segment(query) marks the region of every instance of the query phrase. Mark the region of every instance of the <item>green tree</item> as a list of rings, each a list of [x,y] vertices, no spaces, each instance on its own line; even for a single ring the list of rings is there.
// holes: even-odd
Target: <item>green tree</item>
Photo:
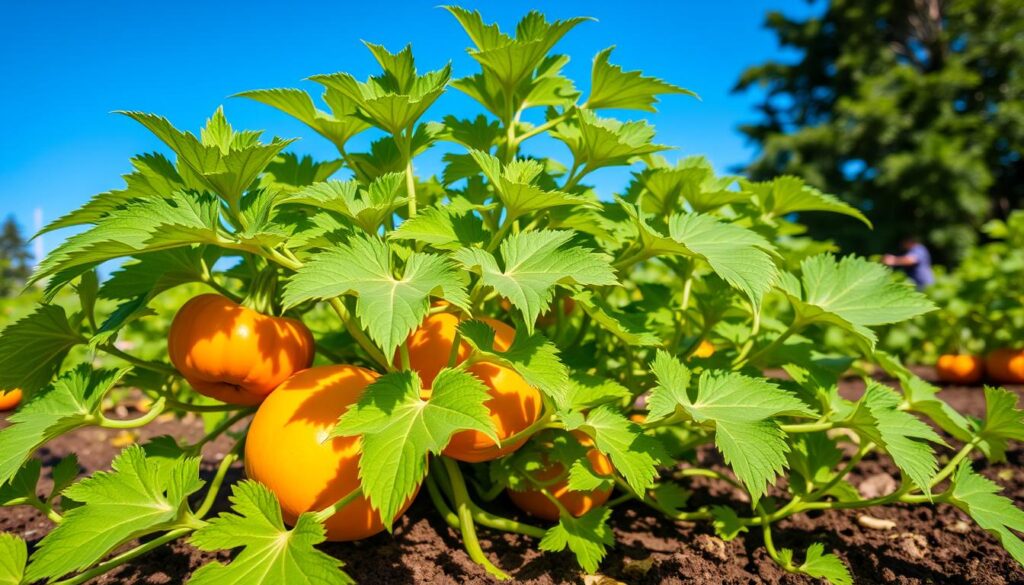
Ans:
[[[27,242],[23,236],[19,227],[13,216],[8,216],[0,229],[0,296],[7,296],[20,289],[31,273],[30,261],[32,257],[27,247]]]
[[[819,234],[834,238],[847,250],[868,253],[891,249],[904,234],[919,234],[935,247],[940,259],[954,261],[977,239],[980,226],[990,218],[1003,218],[1024,202],[1024,65],[1024,2],[1012,0],[832,0],[818,16],[798,21],[772,11],[765,21],[784,47],[798,51],[799,57],[789,62],[772,61],[747,69],[737,84],[736,92],[761,86],[766,92],[759,122],[741,127],[743,132],[761,147],[759,155],[746,169],[757,178],[793,173],[863,209],[877,228],[867,235],[827,216],[806,219]]]

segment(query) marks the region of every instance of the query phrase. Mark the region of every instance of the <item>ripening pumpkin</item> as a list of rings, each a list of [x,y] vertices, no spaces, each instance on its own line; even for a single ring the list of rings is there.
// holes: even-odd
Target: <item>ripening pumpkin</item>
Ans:
[[[1024,384],[1024,350],[1018,350],[1006,348],[1002,348],[989,353],[986,359],[986,365],[990,378],[996,382],[1010,384]]]
[[[568,485],[568,476],[545,488],[575,517],[580,517],[596,507],[603,505],[609,498],[612,492],[612,486],[590,491],[570,491]],[[533,488],[520,491],[508,489],[507,493],[514,504],[528,514],[550,521],[557,521],[559,517],[559,509],[538,489]],[[606,456],[595,448],[590,437],[577,431],[571,432],[583,446],[590,447],[586,455],[594,471],[601,476],[611,476],[613,472],[612,464]],[[554,463],[536,472],[532,472],[532,477],[540,483],[554,480],[565,473],[564,466],[559,463]]]
[[[227,403],[242,405],[257,405],[282,382],[296,372],[309,367],[313,361],[315,344],[312,334],[299,320],[264,315],[216,294],[204,294],[193,298],[183,305],[173,320],[168,337],[168,353],[173,364],[197,392]]]
[[[262,402],[252,422],[245,443],[245,468],[248,477],[265,485],[278,497],[286,523],[293,525],[302,512],[323,510],[359,487],[358,466],[361,453],[359,437],[339,437],[327,440],[327,436],[348,407],[357,401],[367,386],[379,377],[375,372],[355,366],[335,365],[306,369],[286,380]],[[328,540],[337,541],[359,540],[373,535],[385,529],[379,515],[361,495],[348,504],[325,523]],[[413,501],[414,494],[400,513]]]
[[[0,411],[5,411],[14,409],[20,402],[22,398],[22,391],[18,388],[16,388],[11,390],[5,391],[0,390]]]
[[[466,369],[482,381],[489,389],[490,398],[485,404],[489,409],[499,438],[503,440],[524,430],[538,420],[542,410],[542,400],[539,392],[514,371],[508,368],[488,363],[477,363]],[[418,372],[425,388],[429,388],[440,370],[447,366],[459,321],[458,317],[450,313],[439,313],[428,317],[407,341],[411,368]],[[496,459],[518,449],[528,437],[502,448],[496,445],[482,432],[467,430],[455,434],[443,454],[458,460],[473,463]],[[509,325],[490,319],[481,319],[495,330],[494,345],[497,350],[507,350],[514,338],[515,332]],[[464,341],[458,349],[456,363],[463,361],[469,354],[471,348]],[[429,391],[424,391],[424,398],[429,397]]]
[[[973,384],[979,382],[984,374],[984,363],[980,357],[966,354],[945,354],[940,356],[936,364],[936,371],[939,379],[945,382],[961,384]]]

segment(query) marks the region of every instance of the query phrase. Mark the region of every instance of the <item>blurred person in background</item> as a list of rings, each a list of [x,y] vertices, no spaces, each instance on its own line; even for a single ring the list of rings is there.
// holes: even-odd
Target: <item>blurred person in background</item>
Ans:
[[[908,236],[901,241],[902,255],[885,254],[882,259],[885,265],[902,270],[915,283],[918,290],[922,290],[934,283],[934,275],[932,269],[931,255],[927,247],[915,236]]]

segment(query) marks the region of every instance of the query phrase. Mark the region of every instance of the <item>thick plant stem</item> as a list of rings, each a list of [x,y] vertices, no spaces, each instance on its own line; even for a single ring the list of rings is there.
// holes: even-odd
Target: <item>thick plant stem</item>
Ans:
[[[484,553],[477,538],[472,511],[469,501],[469,495],[460,469],[455,461],[446,457],[440,457],[449,478],[457,514],[459,519],[464,542],[467,552],[473,561],[483,566],[486,571],[496,577],[503,580],[510,579],[509,575],[491,563]]]
[[[473,502],[469,501],[470,507],[473,513],[473,517],[476,522],[493,529],[521,534],[537,538],[543,538],[547,531],[544,529],[510,519],[495,515],[480,508]]]
[[[390,362],[365,334],[356,323],[353,316],[340,298],[334,297],[328,302],[338,315],[349,333],[376,363],[388,371],[395,371]]]
[[[236,451],[240,442],[232,451],[225,455],[218,467],[217,471],[200,506],[193,515],[200,520],[207,515],[215,502],[217,496],[223,483],[227,473],[233,463],[238,460],[238,455]]]
[[[962,448],[930,482],[929,488],[933,488],[954,472],[959,465],[977,446],[982,441],[981,437],[975,437]]]
[[[153,404],[148,412],[142,416],[134,419],[122,420],[107,419],[103,414],[98,414],[98,425],[104,428],[119,429],[130,429],[145,426],[162,414],[166,405],[166,399],[161,397]]]
[[[239,421],[255,412],[255,408],[245,408],[227,418],[219,424],[215,428],[196,443],[190,446],[187,451],[193,456],[197,456],[201,454],[201,448],[211,441],[212,441],[228,430]]]
[[[828,421],[818,421],[820,422],[795,424],[779,424],[780,427],[784,432],[792,434],[817,432],[829,430],[836,426],[834,422]]]
[[[81,585],[119,566],[192,532],[193,528],[180,528],[166,533],[162,536],[138,546],[99,565],[90,570],[68,579],[57,582],[55,585]]]
[[[456,530],[461,530],[461,525],[458,517],[451,509],[445,500],[437,483],[433,476],[428,474],[426,482],[428,493],[435,507],[449,526]]]
[[[336,514],[342,509],[363,494],[361,486],[350,492],[333,504],[315,514],[315,519],[321,523],[325,522]]]
[[[166,364],[141,359],[126,353],[111,344],[102,344],[96,347],[102,351],[120,359],[134,366],[168,376],[180,376],[177,370],[171,366]]]

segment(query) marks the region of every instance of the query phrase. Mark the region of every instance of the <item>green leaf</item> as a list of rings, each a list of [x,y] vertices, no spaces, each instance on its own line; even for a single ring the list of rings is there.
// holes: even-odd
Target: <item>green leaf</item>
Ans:
[[[1001,490],[1000,486],[976,473],[972,468],[970,462],[965,460],[959,466],[953,480],[953,491],[949,501],[972,517],[979,526],[997,538],[1001,544],[1019,563],[1024,564],[1024,543],[1016,533],[1024,532],[1024,512],[1009,499],[998,494]]]
[[[462,322],[459,326],[459,330],[465,340],[475,349],[486,356],[488,360],[513,369],[529,384],[552,398],[557,405],[568,405],[568,370],[559,358],[558,348],[540,332],[529,334],[518,331],[511,345],[505,352],[497,349],[493,346],[494,330],[484,322],[471,320]]]
[[[330,181],[314,184],[282,199],[281,203],[302,204],[335,212],[347,217],[369,234],[376,234],[382,223],[390,217],[395,210],[407,201],[406,194],[405,176],[400,173],[387,173],[377,178],[364,191],[357,180],[343,181]]]
[[[429,207],[420,211],[416,216],[403,222],[398,228],[388,234],[389,239],[410,240],[426,243],[436,248],[452,250],[462,247],[468,247],[485,242],[487,235],[480,218],[469,212],[459,212],[448,206],[443,207]]]
[[[200,489],[205,483],[199,479],[199,458],[180,459],[173,467],[162,466],[147,459],[141,446],[133,445],[123,451],[113,460],[111,472],[98,472],[65,490],[65,496],[84,505],[66,511],[62,522],[42,540],[32,558],[27,574],[29,580],[60,577],[70,572],[85,569],[125,542],[167,527],[187,504],[187,497]]]
[[[310,155],[305,155],[300,159],[297,154],[285,152],[278,156],[267,167],[259,182],[259,189],[275,191],[292,192],[302,187],[325,181],[332,175],[344,166],[344,162],[341,158],[328,161],[315,161]]]
[[[788,464],[787,457],[790,447],[775,417],[784,415],[810,417],[816,416],[796,396],[765,379],[748,377],[737,373],[705,370],[701,375],[694,396],[689,391],[690,374],[688,369],[666,352],[660,350],[651,366],[659,384],[652,392],[649,402],[651,410],[648,420],[658,420],[676,413],[682,414],[699,424],[714,425],[716,445],[737,476],[747,488],[755,505],[768,487]]]
[[[983,441],[981,446],[988,458],[994,461],[1005,461],[1005,453],[1008,440],[1024,441],[1024,411],[1018,408],[1018,397],[1016,393],[1005,389],[986,386],[984,390],[986,403],[986,416],[978,435]]]
[[[38,447],[52,439],[73,429],[92,424],[94,414],[99,410],[103,396],[124,376],[126,370],[115,371],[107,370],[93,371],[87,363],[63,374],[51,385],[40,391],[7,419],[10,425],[0,431],[0,486],[12,478]]]
[[[711,506],[710,512],[712,516],[712,525],[718,537],[727,542],[736,538],[740,533],[747,532],[748,528],[740,522],[739,517],[736,512],[732,507],[720,505]]]
[[[373,507],[378,510],[385,525],[390,526],[399,511],[425,476],[428,453],[439,455],[457,431],[474,430],[484,433],[497,444],[498,440],[489,409],[483,404],[490,399],[487,387],[471,374],[446,368],[435,378],[429,400],[421,400],[421,380],[414,371],[395,372],[381,377],[367,388],[356,405],[350,408],[341,418],[332,436],[361,436],[362,453],[359,466],[362,486]]]
[[[851,334],[868,354],[873,349],[878,337],[869,327],[903,321],[933,310],[935,306],[925,296],[906,283],[897,281],[889,270],[878,263],[854,256],[847,256],[837,260],[831,253],[806,258],[801,264],[801,276],[799,280],[787,273],[779,286],[790,300],[802,325],[817,323],[834,325]]]
[[[169,197],[135,201],[127,205],[116,214],[103,219],[88,231],[72,236],[51,252],[40,264],[31,281],[37,282],[52,276],[58,283],[48,283],[48,290],[52,293],[72,278],[63,274],[72,269],[90,269],[98,263],[121,257],[201,243],[217,243],[221,240],[218,234],[220,203],[211,195],[178,192]]]
[[[260,144],[260,132],[235,132],[224,118],[222,109],[218,109],[208,121],[199,139],[189,132],[180,132],[163,117],[141,112],[123,111],[119,112],[139,122],[170,147],[178,156],[179,172],[189,171],[202,184],[229,202],[237,203],[243,194],[273,159],[287,146],[294,141],[274,138],[270,144]]]
[[[384,70],[382,75],[370,77],[367,82],[360,82],[347,73],[311,76],[311,80],[337,92],[357,105],[357,116],[395,136],[399,135],[413,127],[417,121],[443,92],[452,72],[450,63],[440,70],[421,75],[417,74],[410,46],[397,53],[391,53],[379,45],[366,44]]]
[[[353,580],[341,570],[343,562],[315,548],[326,539],[323,527],[310,512],[300,515],[293,529],[289,530],[284,525],[280,505],[273,493],[261,484],[245,479],[233,487],[231,498],[233,512],[222,513],[192,535],[190,542],[202,550],[211,552],[239,548],[243,549],[229,564],[213,561],[198,569],[189,581],[189,585],[252,585],[284,583],[306,585],[354,584]]]
[[[660,444],[654,439],[644,434],[640,426],[631,421],[611,406],[601,405],[589,412],[581,429],[593,438],[596,448],[610,457],[614,467],[636,493],[644,494],[647,489],[653,486],[657,475],[657,462],[665,457]]]
[[[62,306],[45,304],[38,307],[34,312],[5,328],[0,333],[0,388],[20,388],[30,395],[48,384],[61,365],[71,348],[85,341],[69,322]]]
[[[532,76],[535,70],[542,66],[548,53],[561,38],[577,25],[589,19],[582,16],[562,21],[548,22],[541,13],[532,10],[518,24],[515,38],[500,32],[496,25],[485,25],[479,12],[452,6],[443,6],[458,20],[476,47],[468,53],[481,64],[487,75],[502,87],[513,88]]]
[[[917,486],[928,492],[927,488],[937,469],[936,456],[927,441],[946,446],[945,441],[928,425],[913,415],[900,409],[900,396],[889,388],[875,381],[869,381],[865,392],[847,418],[847,423],[889,453],[897,467]]]
[[[484,114],[480,114],[473,120],[455,118],[452,114],[443,119],[445,131],[441,136],[442,139],[460,144],[468,149],[487,152],[497,144],[499,140],[504,138],[504,132],[499,121],[489,119]]]
[[[297,119],[330,141],[340,150],[344,150],[349,139],[370,127],[368,123],[353,115],[357,110],[355,102],[339,92],[329,89],[323,98],[332,109],[332,114],[317,109],[308,93],[301,89],[274,89],[252,90],[237,94],[233,97],[244,97],[275,108]]]
[[[875,351],[875,357],[881,367],[888,373],[899,380],[904,394],[904,399],[908,406],[909,411],[924,414],[930,418],[942,429],[957,439],[965,442],[970,440],[973,436],[972,425],[966,418],[937,396],[939,389],[913,373],[901,363],[897,357],[880,351]]]
[[[482,283],[496,291],[522,313],[528,332],[532,333],[537,317],[550,306],[557,285],[616,285],[617,281],[607,255],[591,251],[583,247],[567,245],[573,237],[573,232],[541,230],[514,234],[503,240],[499,248],[504,267],[500,267],[497,259],[489,252],[474,248],[464,248],[457,251],[453,256],[468,268],[480,270]]]
[[[644,77],[640,71],[625,71],[619,66],[610,64],[609,59],[614,47],[610,47],[598,53],[593,62],[591,92],[585,106],[591,109],[629,109],[656,112],[654,105],[658,102],[657,96],[664,94],[682,94],[697,97],[695,93],[653,77]]]
[[[86,224],[94,224],[114,213],[132,200],[170,196],[175,192],[186,188],[184,181],[175,169],[173,163],[160,153],[138,155],[130,160],[136,171],[123,176],[126,184],[125,188],[98,194],[83,206],[52,222],[42,229],[38,236],[62,228]]]
[[[759,307],[764,296],[772,288],[778,277],[778,271],[769,253],[773,249],[770,243],[755,232],[736,225],[720,221],[709,215],[693,213],[673,216],[669,221],[670,238],[685,248],[691,256],[696,256],[707,262],[718,275],[749,298],[755,307]]]
[[[872,224],[860,211],[834,196],[822,192],[806,184],[803,179],[792,176],[783,176],[765,182],[742,181],[743,188],[754,193],[763,213],[770,216],[781,217],[791,213],[807,211],[824,211],[846,215],[858,219],[870,228]]]
[[[30,459],[25,465],[18,469],[14,476],[5,483],[0,481],[0,506],[9,506],[17,504],[23,498],[32,499],[38,497],[37,488],[41,473],[42,464],[39,459]]]
[[[165,291],[183,284],[202,281],[204,276],[203,259],[205,251],[203,247],[182,247],[158,252],[147,253],[115,270],[105,282],[100,290],[100,297],[108,299],[131,299],[145,295],[151,298]]]
[[[679,484],[672,482],[660,483],[652,490],[650,494],[660,507],[667,510],[672,513],[679,514],[683,512],[693,493],[683,488]]]
[[[612,511],[605,507],[598,507],[577,518],[563,514],[559,517],[559,523],[547,530],[539,545],[540,550],[550,552],[558,552],[568,548],[574,553],[581,567],[590,574],[596,572],[609,547],[614,545],[614,535],[607,523]]]
[[[16,535],[9,533],[0,533],[0,585],[23,585],[25,576],[25,565],[27,558],[27,543]]]
[[[51,473],[51,478],[53,482],[53,486],[50,492],[49,500],[52,501],[55,497],[63,492],[68,486],[72,485],[77,478],[80,471],[77,455],[73,453],[61,459],[57,465],[52,468]]]
[[[673,168],[655,160],[648,168],[639,173],[634,173],[634,179],[627,191],[627,199],[636,203],[643,212],[651,213],[658,218],[685,211],[687,204],[692,211],[701,213],[715,210],[725,205],[749,200],[751,196],[749,192],[729,189],[735,182],[735,178],[730,176],[716,177],[712,166],[706,158],[694,156],[681,159]]]
[[[505,222],[512,221],[527,213],[555,207],[588,204],[588,199],[555,190],[545,190],[534,184],[545,168],[541,162],[530,159],[519,159],[502,166],[499,160],[486,152],[471,150],[469,154],[474,159],[490,182],[499,198],[505,206],[507,215]]]
[[[666,237],[649,226],[636,208],[620,199],[620,204],[636,224],[643,250],[639,259],[669,255],[679,255],[707,263],[714,272],[733,287],[746,295],[755,308],[760,306],[764,296],[778,280],[779,273],[771,255],[774,251],[773,245],[755,232],[735,224],[727,223],[707,214],[693,213],[670,216],[668,222],[670,235]]]
[[[853,585],[854,581],[843,561],[836,555],[829,553],[824,554],[824,546],[820,543],[814,543],[808,549],[804,563],[798,567],[799,571],[814,578],[827,580],[832,585]]]
[[[565,143],[572,153],[577,164],[586,166],[589,172],[600,167],[629,165],[635,158],[670,149],[669,147],[653,143],[655,129],[644,120],[625,122],[608,118],[601,118],[589,110],[579,110],[573,121],[560,124],[550,133],[553,137]]]
[[[573,295],[575,300],[594,322],[626,343],[633,346],[655,346],[661,344],[661,340],[647,329],[645,314],[627,313],[614,308],[603,298],[594,295],[589,291],[584,291]]]
[[[310,299],[328,299],[347,294],[356,295],[356,315],[367,327],[371,338],[379,344],[385,355],[390,356],[394,351],[422,321],[429,309],[429,300],[432,295],[446,299],[459,307],[467,307],[466,275],[445,257],[427,253],[411,253],[400,276],[395,276],[394,258],[388,245],[376,237],[353,237],[347,243],[322,252],[297,272],[285,287],[284,302],[286,306],[294,306]]]
[[[603,404],[622,401],[632,396],[630,390],[613,380],[599,376],[580,372],[573,372],[569,379],[569,405],[571,409],[580,411],[589,409]]]

